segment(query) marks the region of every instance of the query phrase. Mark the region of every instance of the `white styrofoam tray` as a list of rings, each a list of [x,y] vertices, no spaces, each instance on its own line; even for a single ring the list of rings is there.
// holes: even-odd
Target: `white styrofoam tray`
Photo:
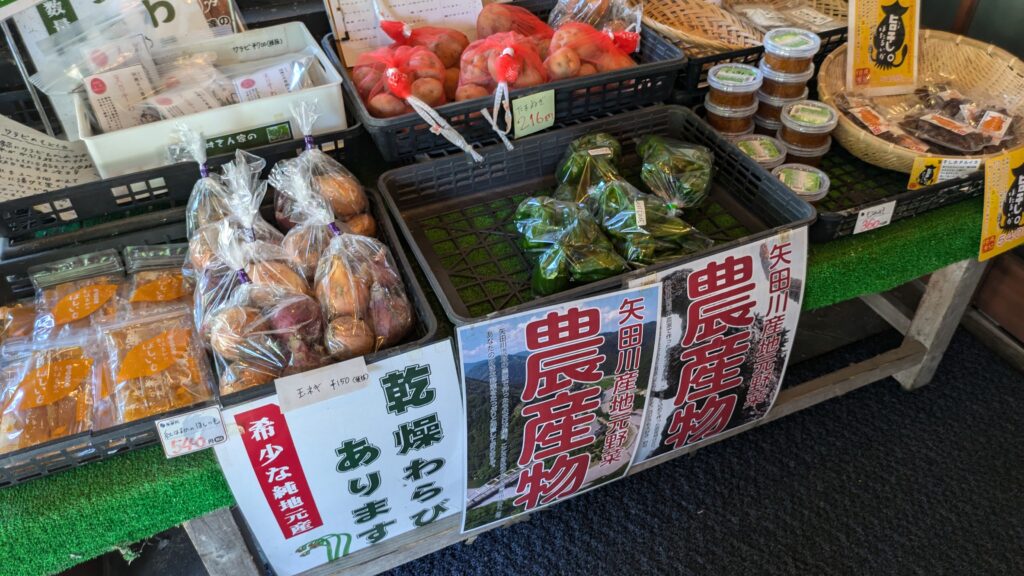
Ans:
[[[315,99],[320,113],[314,129],[315,135],[348,128],[340,83],[342,78],[303,23],[292,22],[210,40],[188,46],[191,53],[216,52],[218,64],[233,64],[289,53],[305,51],[315,54],[316,60],[308,71],[314,86],[295,92],[222,107],[182,117],[150,123],[104,134],[94,134],[88,115],[88,105],[83,95],[75,94],[75,106],[80,134],[101,177],[107,178],[171,164],[169,149],[177,142],[176,127],[180,122],[210,138],[288,121],[294,139],[301,139],[302,135],[290,112],[291,103],[305,100],[311,102]],[[260,52],[255,59],[245,47],[280,38],[274,53]]]

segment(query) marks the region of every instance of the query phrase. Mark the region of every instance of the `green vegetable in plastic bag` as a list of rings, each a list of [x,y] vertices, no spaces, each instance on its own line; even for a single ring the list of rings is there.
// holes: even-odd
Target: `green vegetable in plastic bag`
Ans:
[[[559,201],[549,197],[542,196],[524,200],[517,209],[514,219],[516,227],[520,234],[519,241],[521,247],[536,263],[531,282],[534,292],[541,295],[551,294],[567,289],[571,283],[586,283],[610,277],[628,271],[628,265],[617,253],[591,215],[575,203]]]
[[[594,133],[579,138],[571,142],[556,170],[556,180],[560,183],[554,197],[559,200],[573,202],[582,202],[588,189],[600,182],[619,178],[617,167],[622,155],[620,142],[607,133]]]
[[[644,183],[656,195],[680,209],[692,208],[701,204],[709,194],[714,173],[714,154],[704,146],[685,143],[678,140],[650,135],[639,139],[636,150],[643,160],[641,176]]]
[[[590,190],[588,205],[592,202],[596,209],[593,214],[612,241],[618,253],[632,265],[641,266],[667,261],[710,247],[714,242],[692,226],[675,216],[672,207],[659,197],[641,192],[623,179],[599,184]]]

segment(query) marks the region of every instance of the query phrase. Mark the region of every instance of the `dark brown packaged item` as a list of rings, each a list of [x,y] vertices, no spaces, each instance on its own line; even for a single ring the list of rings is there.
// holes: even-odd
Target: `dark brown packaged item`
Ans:
[[[708,72],[709,95],[708,100],[713,104],[720,107],[730,109],[745,108],[756,102],[756,93],[762,82],[762,74],[760,70],[750,65],[738,63],[727,63],[714,66]]]
[[[744,108],[736,109],[723,108],[711,103],[710,99],[706,97],[705,102],[706,117],[709,124],[719,132],[725,134],[744,134],[753,130],[753,117],[759,107],[757,102]]]
[[[808,99],[784,105],[780,118],[782,126],[778,137],[785,142],[788,146],[807,149],[818,149],[830,142],[830,134],[838,122],[838,112],[828,104]]]
[[[762,60],[760,64],[760,70],[763,76],[763,81],[760,91],[769,96],[781,99],[797,99],[807,91],[807,84],[814,72],[813,67],[801,73],[793,74],[777,71],[771,68]]]
[[[764,62],[771,69],[782,73],[793,74],[804,73],[808,70],[813,68],[813,57],[818,52],[821,42],[819,36],[812,32],[797,28],[777,28],[766,33],[764,37],[764,47],[765,51]]]

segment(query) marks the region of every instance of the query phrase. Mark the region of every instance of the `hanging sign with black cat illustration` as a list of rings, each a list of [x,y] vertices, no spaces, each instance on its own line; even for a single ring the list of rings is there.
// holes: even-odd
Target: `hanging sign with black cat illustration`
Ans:
[[[851,0],[849,12],[849,42],[847,60],[847,90],[869,95],[890,95],[912,92],[917,78],[917,63],[919,39],[919,0]]]
[[[994,158],[985,161],[985,200],[979,260],[984,260],[1024,244],[1024,149],[1016,149]]]

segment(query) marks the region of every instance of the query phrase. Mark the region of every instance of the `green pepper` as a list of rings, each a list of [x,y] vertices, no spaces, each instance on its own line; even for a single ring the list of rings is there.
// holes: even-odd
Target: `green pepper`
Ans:
[[[644,136],[637,142],[637,150],[643,160],[641,171],[641,177],[645,185],[655,194],[680,208],[691,208],[700,205],[707,197],[710,192],[714,171],[714,155],[708,148],[658,136]]]

